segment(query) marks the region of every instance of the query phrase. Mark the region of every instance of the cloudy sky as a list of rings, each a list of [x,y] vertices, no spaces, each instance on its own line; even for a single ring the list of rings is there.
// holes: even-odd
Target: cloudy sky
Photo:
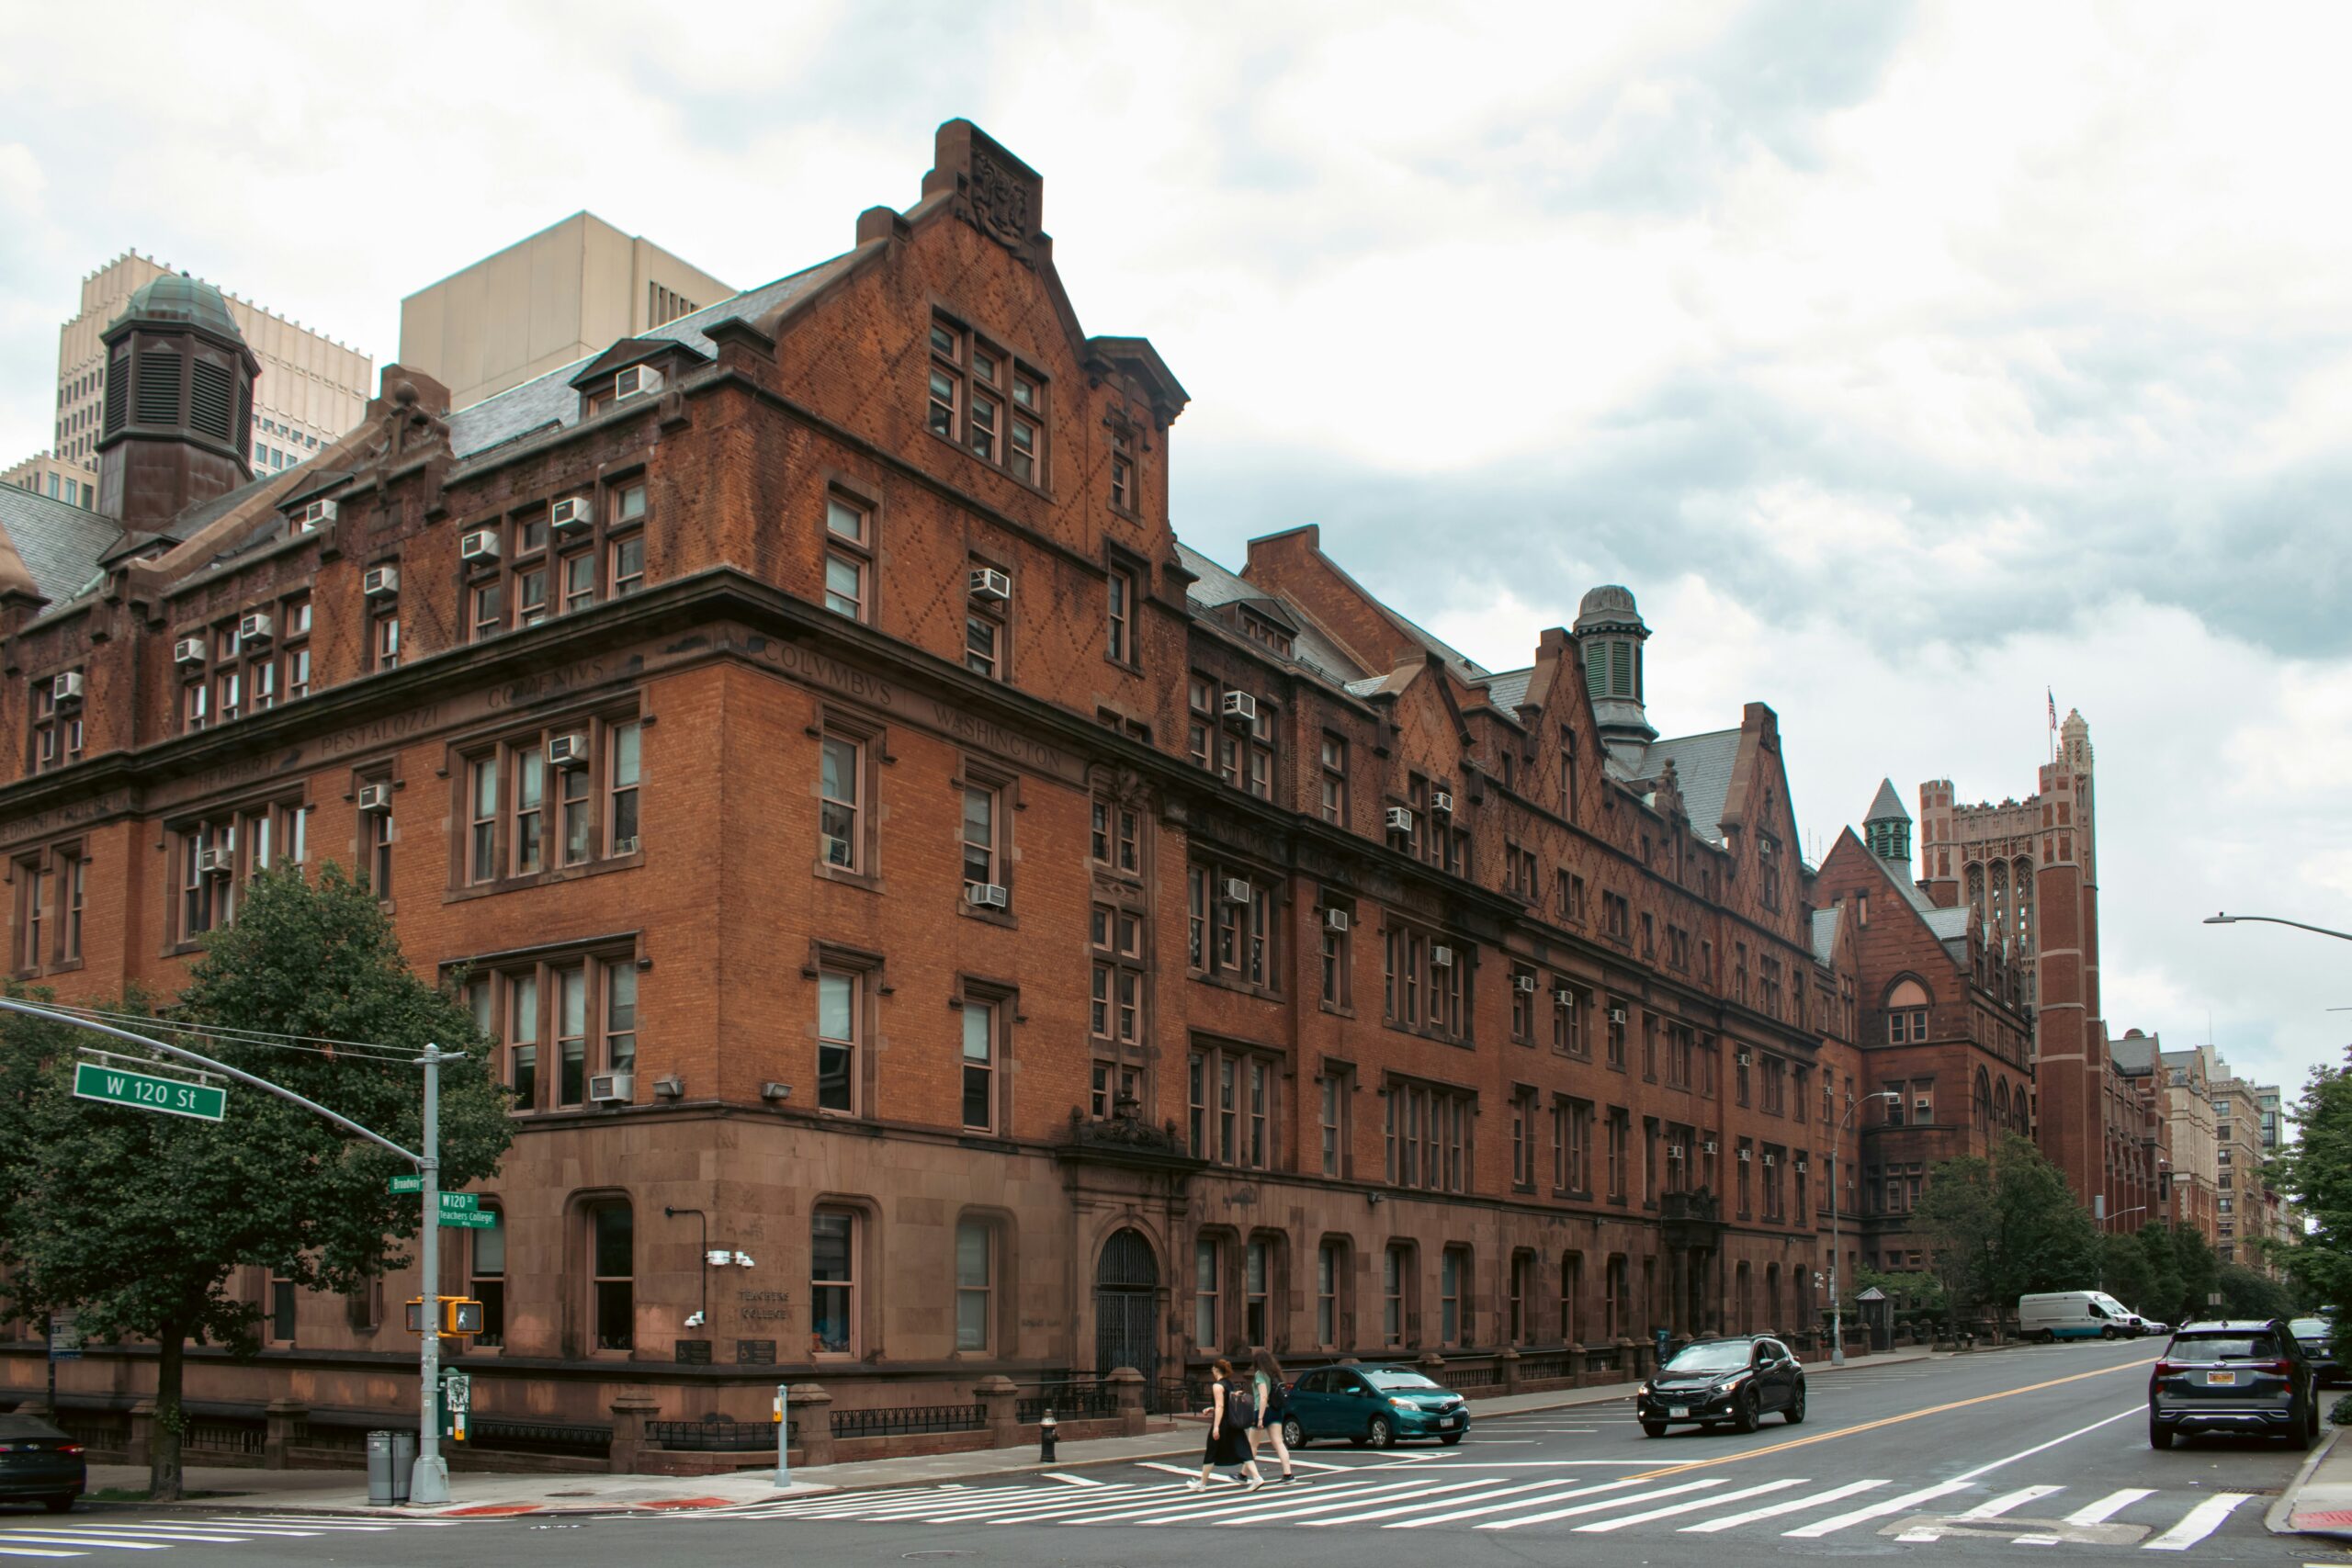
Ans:
[[[1807,848],[1818,856],[1876,788],[1950,776],[1969,800],[2029,793],[2046,751],[2044,687],[2089,718],[2098,752],[2108,1017],[2187,1045],[2211,1037],[2245,1072],[2292,1083],[2351,1035],[2352,949],[2277,927],[2199,925],[2221,907],[2352,929],[2352,683],[2345,426],[2352,409],[2352,205],[2342,201],[2352,10],[2341,6],[1828,4],[1487,6],[948,5],[496,6],[373,7],[139,6],[24,6],[0,12],[0,463],[49,442],[57,339],[84,273],[133,246],[391,360],[401,296],[582,207],[747,288],[844,249],[863,207],[912,204],[937,121],[968,115],[1042,171],[1059,265],[1089,332],[1148,334],[1195,398],[1175,434],[1177,525],[1191,543],[1238,565],[1248,536],[1306,522],[1368,583],[1491,666],[1518,666],[1596,581],[1628,583],[1651,624],[1652,716],[1668,734],[1730,726],[1748,698],[1781,711]]]

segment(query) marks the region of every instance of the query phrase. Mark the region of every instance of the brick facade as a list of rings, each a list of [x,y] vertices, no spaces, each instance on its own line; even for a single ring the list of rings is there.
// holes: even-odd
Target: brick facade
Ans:
[[[593,1419],[618,1393],[652,1391],[666,1414],[755,1413],[778,1378],[820,1380],[844,1407],[964,1397],[981,1375],[1196,1368],[1209,1349],[1262,1341],[1306,1359],[1618,1344],[1651,1331],[1811,1326],[1827,1225],[1826,1159],[1857,1077],[1852,946],[1820,942],[1771,709],[1750,703],[1735,731],[1612,751],[1596,728],[1589,663],[1567,629],[1544,631],[1526,671],[1485,671],[1368,596],[1305,529],[1254,542],[1238,576],[1184,550],[1167,521],[1172,427],[1186,394],[1145,339],[1084,335],[1054,269],[1037,176],[964,121],[944,126],[916,207],[866,211],[848,254],[444,419],[445,389],[393,366],[365,424],[307,468],[209,501],[81,600],[0,594],[8,661],[0,731],[27,739],[0,798],[18,974],[71,998],[169,990],[265,841],[379,874],[411,962],[470,989],[509,1081],[530,1083],[506,1166],[482,1194],[503,1216],[500,1273],[467,1234],[448,1240],[444,1277],[496,1285],[502,1333],[468,1351],[483,1415]],[[254,1373],[198,1361],[194,1396],[294,1392],[319,1406],[394,1410],[413,1340],[340,1300],[306,1300]],[[80,675],[78,761],[35,770],[47,682]],[[129,1375],[97,1356],[66,1373],[69,1391]],[[84,889],[74,955],[60,937],[66,886]],[[40,952],[28,952],[30,888],[45,889]],[[24,1351],[0,1361],[20,1387],[41,1374]],[[222,637],[258,611],[269,639]]]

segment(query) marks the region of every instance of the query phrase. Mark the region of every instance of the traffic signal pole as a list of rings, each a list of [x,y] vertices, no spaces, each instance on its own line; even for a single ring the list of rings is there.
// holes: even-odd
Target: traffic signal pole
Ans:
[[[83,1018],[0,996],[0,1010],[108,1036],[221,1076],[296,1104],[413,1164],[422,1175],[424,1205],[420,1234],[424,1320],[420,1351],[421,1393],[417,1455],[412,1472],[411,1501],[422,1505],[448,1503],[447,1466],[438,1449],[439,1340],[443,1319],[439,1292],[437,1247],[439,1205],[438,1116],[439,1066],[463,1057],[429,1043],[417,1063],[424,1067],[422,1142],[424,1153],[413,1152],[374,1131],[294,1091],[181,1046]]]

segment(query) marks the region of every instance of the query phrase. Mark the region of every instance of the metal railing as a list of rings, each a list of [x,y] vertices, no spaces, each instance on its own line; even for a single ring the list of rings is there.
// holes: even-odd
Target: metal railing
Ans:
[[[468,1447],[528,1452],[602,1457],[608,1453],[613,1431],[609,1425],[527,1422],[489,1417],[474,1417],[469,1424]]]
[[[1115,1388],[1096,1379],[1073,1379],[1030,1385],[1016,1401],[1016,1420],[1023,1425],[1039,1421],[1049,1409],[1058,1421],[1115,1416],[1119,1409]]]
[[[987,1426],[985,1409],[978,1404],[890,1407],[850,1410],[834,1409],[831,1413],[832,1436],[837,1439],[984,1430]]]
[[[675,1451],[712,1451],[733,1452],[773,1450],[776,1438],[775,1422],[740,1422],[713,1415],[697,1421],[647,1421],[646,1426],[648,1439],[656,1448]]]
[[[264,1452],[265,1428],[257,1425],[251,1426],[225,1420],[198,1418],[189,1420],[182,1438],[184,1449],[211,1453],[259,1456]]]

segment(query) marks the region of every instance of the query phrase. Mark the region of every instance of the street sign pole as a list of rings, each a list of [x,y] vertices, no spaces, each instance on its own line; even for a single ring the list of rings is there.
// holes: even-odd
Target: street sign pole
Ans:
[[[420,1427],[410,1491],[411,1503],[422,1506],[446,1505],[450,1499],[447,1462],[439,1451],[439,1360],[441,1316],[437,1257],[440,1213],[438,1144],[438,1071],[443,1056],[436,1044],[428,1044],[421,1060],[424,1073],[421,1147],[422,1208],[420,1236],[421,1291],[424,1311],[420,1348]]]
[[[776,1437],[776,1485],[789,1485],[788,1443],[789,1439],[788,1385],[780,1382],[776,1387],[775,1405]]]

